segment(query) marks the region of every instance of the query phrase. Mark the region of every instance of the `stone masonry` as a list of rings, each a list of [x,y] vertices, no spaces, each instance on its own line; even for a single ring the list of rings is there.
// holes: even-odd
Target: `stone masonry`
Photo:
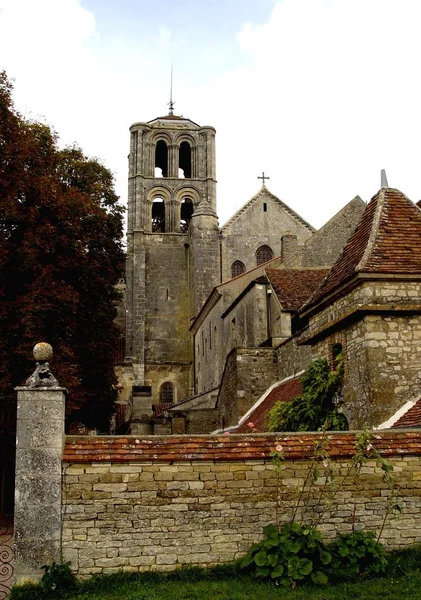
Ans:
[[[262,538],[263,528],[269,523],[288,520],[307,472],[317,434],[270,435],[246,436],[189,436],[165,438],[86,438],[68,437],[64,457],[63,502],[63,560],[71,560],[72,568],[79,576],[120,571],[168,570],[180,565],[208,565],[231,561],[243,555],[254,542]],[[421,432],[388,432],[377,435],[372,443],[394,463],[403,510],[401,515],[387,519],[382,539],[388,548],[404,547],[421,541],[421,524],[418,517],[421,506]],[[368,461],[358,478],[350,477],[336,496],[334,505],[325,513],[320,528],[327,540],[353,528],[380,531],[389,492],[374,461]],[[330,452],[334,469],[343,473],[353,452],[354,437],[353,433],[337,433],[329,436]],[[271,464],[270,453],[279,442],[283,445],[286,460],[279,474]],[[325,480],[321,479],[309,492],[302,518],[311,519],[315,496],[323,487]]]

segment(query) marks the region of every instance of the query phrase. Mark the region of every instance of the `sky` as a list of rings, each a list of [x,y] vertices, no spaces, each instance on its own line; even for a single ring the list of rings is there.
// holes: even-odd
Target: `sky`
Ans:
[[[216,128],[217,202],[220,225],[261,189],[259,177],[263,170],[269,177],[267,188],[318,229],[358,193],[367,202],[380,188],[380,169],[386,169],[389,185],[400,189],[416,202],[421,198],[421,35],[421,1],[415,0],[0,0],[0,66],[14,82],[14,104],[24,117],[48,123],[59,133],[61,146],[76,142],[88,155],[98,157],[116,176],[116,189],[123,204],[127,204],[127,163],[130,124],[168,114],[171,62],[174,70],[173,89],[175,113]]]

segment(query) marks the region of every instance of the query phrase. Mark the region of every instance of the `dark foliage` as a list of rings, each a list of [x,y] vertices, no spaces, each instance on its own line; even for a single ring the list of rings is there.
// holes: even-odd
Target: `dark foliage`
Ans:
[[[38,341],[46,341],[53,346],[55,356],[52,369],[59,382],[70,391],[67,407],[67,421],[78,420],[91,427],[107,431],[116,395],[116,381],[113,362],[113,351],[119,333],[114,323],[117,294],[114,287],[122,273],[124,256],[122,248],[122,209],[113,188],[113,176],[97,159],[88,159],[78,147],[59,150],[55,133],[46,125],[25,121],[14,109],[9,81],[3,71],[0,75],[0,322],[2,336],[0,355],[0,396],[5,401],[14,399],[14,386],[22,384],[33,370],[32,348]]]
[[[348,430],[346,418],[337,410],[341,400],[341,393],[343,382],[343,368],[342,355],[338,354],[336,358],[336,365],[333,370],[329,369],[328,362],[324,359],[319,359],[312,361],[301,379],[303,391],[301,395],[288,402],[277,402],[268,414],[268,424],[270,431],[316,431],[322,428],[326,430]]]

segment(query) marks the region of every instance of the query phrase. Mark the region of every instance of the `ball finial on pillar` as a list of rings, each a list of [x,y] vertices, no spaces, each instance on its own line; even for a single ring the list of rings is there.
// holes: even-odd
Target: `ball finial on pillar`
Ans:
[[[53,356],[53,349],[51,345],[45,342],[40,342],[35,345],[33,351],[33,356],[37,362],[44,362],[52,360]]]
[[[33,356],[37,362],[35,372],[26,380],[26,386],[33,388],[42,387],[58,387],[58,382],[53,375],[50,370],[48,361],[52,359],[53,355],[53,350],[51,345],[45,342],[41,342],[36,344],[33,350]]]

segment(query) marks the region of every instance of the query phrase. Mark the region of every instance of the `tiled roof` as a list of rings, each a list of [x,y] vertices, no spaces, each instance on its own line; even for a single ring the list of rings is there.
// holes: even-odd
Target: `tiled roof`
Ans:
[[[393,424],[392,428],[404,428],[421,427],[421,397],[408,411]]]
[[[152,406],[153,412],[153,416],[156,417],[161,415],[170,408],[174,408],[175,404],[171,402],[172,403],[161,403],[155,404]]]
[[[126,436],[66,436],[63,460],[70,463],[111,462],[120,463],[134,462],[209,461],[227,461],[270,460],[270,455],[278,443],[282,445],[286,459],[302,459],[312,457],[314,453],[314,442],[322,436],[316,433],[303,433],[283,434],[269,434],[214,436],[150,436],[146,437]],[[382,454],[388,456],[421,455],[421,431],[390,431],[384,432],[375,432],[372,443]],[[336,432],[328,434],[329,444],[328,452],[331,458],[345,458],[355,455],[355,434],[351,432]]]
[[[289,311],[297,311],[311,296],[318,288],[329,271],[329,269],[272,269],[266,268],[266,274],[271,284],[283,309]]]
[[[421,210],[400,191],[392,188],[382,188],[370,201],[357,228],[320,288],[305,306],[307,308],[316,303],[339,286],[345,283],[358,273],[407,274],[421,274]]]
[[[264,399],[260,402],[258,401],[254,410],[248,415],[246,420],[239,425],[236,431],[238,433],[244,433],[248,432],[252,429],[258,432],[262,432],[267,431],[267,427],[265,423],[265,417],[268,412],[278,401],[283,402],[287,402],[300,395],[302,391],[301,379],[298,376],[297,378],[291,379],[274,387]],[[252,428],[249,423],[253,425]]]

